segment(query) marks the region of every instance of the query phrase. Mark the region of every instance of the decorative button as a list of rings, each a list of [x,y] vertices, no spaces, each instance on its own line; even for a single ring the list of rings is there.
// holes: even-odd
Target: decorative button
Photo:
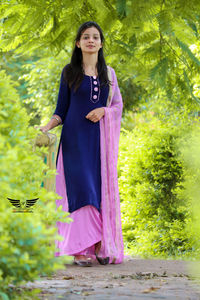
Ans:
[[[94,103],[97,103],[100,99],[100,83],[98,77],[94,75],[95,76],[90,76],[90,88],[91,86],[90,93],[90,101]]]

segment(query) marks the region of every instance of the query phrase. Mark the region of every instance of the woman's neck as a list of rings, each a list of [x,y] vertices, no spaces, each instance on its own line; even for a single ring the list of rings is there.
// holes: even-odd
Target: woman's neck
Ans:
[[[92,54],[83,53],[83,62],[82,64],[83,70],[85,74],[93,76],[94,75],[98,75],[97,73],[97,69],[96,65],[97,65],[98,58],[96,53]]]

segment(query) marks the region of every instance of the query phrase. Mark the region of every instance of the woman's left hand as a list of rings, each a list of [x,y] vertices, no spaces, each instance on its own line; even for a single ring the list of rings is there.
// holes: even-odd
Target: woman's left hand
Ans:
[[[97,122],[104,116],[105,112],[103,107],[99,107],[101,108],[97,108],[89,112],[86,116],[86,118],[95,123]]]

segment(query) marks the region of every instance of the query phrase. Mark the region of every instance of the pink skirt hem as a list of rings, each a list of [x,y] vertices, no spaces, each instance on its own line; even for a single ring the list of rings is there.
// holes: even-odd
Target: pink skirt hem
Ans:
[[[102,218],[100,213],[95,207],[91,205],[87,205],[71,213],[69,217],[73,219],[73,222],[67,223],[57,222],[58,234],[63,237],[63,241],[55,241],[56,246],[60,251],[55,252],[55,256],[67,255],[71,256],[78,255],[90,255],[94,256],[95,248],[94,250],[94,245],[102,239]],[[56,200],[57,207],[62,205],[64,211],[68,212],[68,202],[66,188],[64,173],[62,151],[62,145],[60,145],[60,149],[58,157],[57,167],[56,184],[56,193],[63,198],[60,200]]]

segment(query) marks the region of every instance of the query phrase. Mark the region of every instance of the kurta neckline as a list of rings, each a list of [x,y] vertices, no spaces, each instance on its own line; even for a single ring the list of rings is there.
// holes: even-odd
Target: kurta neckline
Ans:
[[[87,76],[87,77],[93,77],[95,79],[99,77],[95,75],[86,75],[85,73],[84,76]],[[94,77],[95,77],[95,78]]]

